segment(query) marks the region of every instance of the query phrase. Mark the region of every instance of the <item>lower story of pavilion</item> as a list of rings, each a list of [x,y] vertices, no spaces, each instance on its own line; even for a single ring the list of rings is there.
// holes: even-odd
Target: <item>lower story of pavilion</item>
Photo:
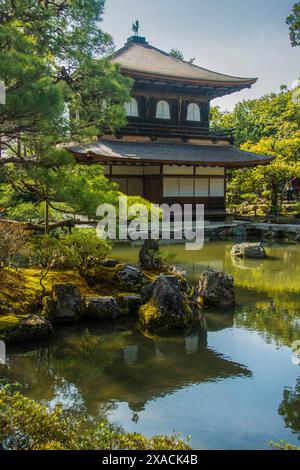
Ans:
[[[105,175],[114,182],[118,184],[121,192],[130,196],[140,196],[154,203],[161,204],[165,203],[171,205],[176,203],[181,205],[188,204],[204,204],[206,216],[217,217],[224,217],[226,213],[226,171],[224,167],[210,167],[179,165],[132,165],[106,164],[104,167]]]
[[[114,140],[102,140],[94,144],[69,148],[79,162],[82,163],[103,165],[105,174],[110,180],[118,184],[121,192],[130,196],[140,196],[156,204],[192,204],[195,209],[197,204],[204,204],[205,219],[223,219],[226,215],[226,182],[229,169],[248,167],[270,163],[273,158],[246,152],[228,145],[200,145],[149,142],[130,142]]]

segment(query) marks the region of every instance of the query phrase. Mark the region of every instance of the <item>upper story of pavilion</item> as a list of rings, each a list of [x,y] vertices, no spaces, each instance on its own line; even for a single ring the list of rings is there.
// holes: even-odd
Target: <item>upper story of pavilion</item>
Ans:
[[[251,87],[257,80],[256,78],[242,78],[214,72],[177,58],[165,52],[150,45],[143,36],[131,36],[123,47],[115,53],[111,62],[119,65],[123,74],[132,78],[134,82],[131,101],[126,106],[128,122],[127,126],[119,130],[116,135],[119,139],[125,136],[137,136],[150,137],[152,141],[161,138],[176,138],[186,142],[193,140],[224,141],[232,143],[232,133],[226,129],[210,130],[210,103],[212,99],[220,97]]]

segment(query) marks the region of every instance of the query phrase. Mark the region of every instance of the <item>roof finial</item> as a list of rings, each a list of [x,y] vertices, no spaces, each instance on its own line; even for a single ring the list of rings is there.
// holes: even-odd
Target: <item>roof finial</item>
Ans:
[[[140,25],[138,20],[136,20],[135,23],[132,24],[132,30],[135,36],[138,36],[139,34],[139,29]]]

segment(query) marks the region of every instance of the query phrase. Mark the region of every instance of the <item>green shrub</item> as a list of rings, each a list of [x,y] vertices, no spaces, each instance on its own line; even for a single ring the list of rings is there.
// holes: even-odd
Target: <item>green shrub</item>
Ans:
[[[81,277],[85,277],[89,270],[98,266],[106,257],[112,247],[111,243],[107,241],[99,239],[96,235],[95,231],[91,229],[85,229],[83,230],[77,230],[61,239],[61,246],[66,260],[72,268],[77,270]]]
[[[51,412],[46,406],[25,397],[20,393],[5,386],[0,390],[0,449],[15,450],[169,450],[189,450],[188,444],[175,435],[169,437],[163,436],[155,436],[150,439],[136,433],[125,433],[119,428],[103,420],[97,427],[88,428],[88,422],[83,417],[79,419],[65,413],[60,405],[56,406]]]

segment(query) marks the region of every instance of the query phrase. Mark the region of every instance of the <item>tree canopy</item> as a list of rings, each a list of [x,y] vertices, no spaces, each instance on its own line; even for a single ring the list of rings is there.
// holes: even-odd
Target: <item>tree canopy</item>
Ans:
[[[228,185],[228,203],[234,206],[242,203],[246,200],[250,203],[258,202],[259,198],[264,197],[268,200],[269,207],[277,210],[280,192],[286,181],[300,174],[300,104],[294,101],[293,97],[296,90],[288,90],[287,86],[282,86],[279,93],[268,94],[258,99],[243,101],[237,104],[232,112],[222,112],[217,106],[211,109],[211,121],[213,127],[233,128],[235,137],[235,145],[245,150],[264,155],[271,155],[275,157],[275,161],[270,166],[260,166],[254,169],[239,171],[234,171]]]
[[[78,213],[90,216],[95,213],[95,209],[100,203],[116,199],[118,189],[104,177],[101,167],[80,167],[64,148],[69,142],[82,142],[98,138],[104,125],[112,130],[124,124],[126,117],[124,105],[130,98],[131,80],[123,76],[117,65],[110,64],[109,57],[113,50],[113,42],[111,36],[102,31],[100,27],[105,4],[104,0],[55,0],[51,1],[19,0],[0,0],[0,79],[6,84],[6,103],[0,106],[0,120],[2,157],[0,161],[2,168],[0,192],[0,205],[22,218],[24,213],[34,215],[35,220],[39,219],[42,206],[46,206],[47,218],[50,208],[55,222],[59,214]]]
[[[289,26],[291,43],[293,47],[298,46],[300,45],[300,2],[296,2],[293,7],[292,12],[288,17],[286,21]]]

